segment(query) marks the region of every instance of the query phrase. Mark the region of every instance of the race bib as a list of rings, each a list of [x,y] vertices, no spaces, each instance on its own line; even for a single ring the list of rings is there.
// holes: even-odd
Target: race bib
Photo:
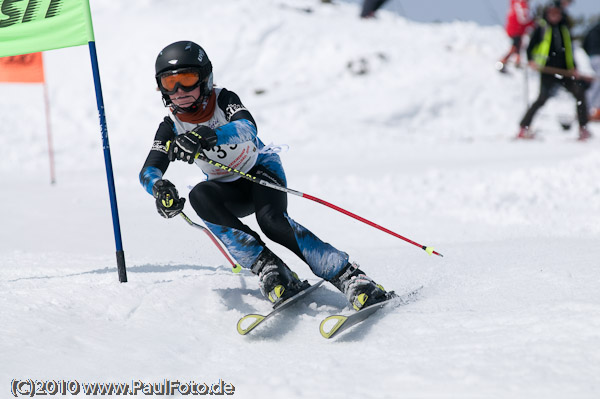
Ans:
[[[214,147],[210,150],[205,151],[206,156],[211,160],[227,166],[233,169],[246,173],[255,165],[259,152],[253,142],[248,141],[240,144],[233,144],[219,145]],[[232,181],[239,178],[239,174],[225,170],[223,168],[212,165],[197,158],[196,163],[203,171],[207,176],[208,180]]]

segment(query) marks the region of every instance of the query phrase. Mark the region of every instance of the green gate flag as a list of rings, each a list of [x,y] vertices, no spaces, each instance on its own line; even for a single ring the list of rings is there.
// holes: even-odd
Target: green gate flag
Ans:
[[[89,4],[88,0],[0,0],[0,57],[19,55],[60,48],[83,45],[94,40],[94,35]]]

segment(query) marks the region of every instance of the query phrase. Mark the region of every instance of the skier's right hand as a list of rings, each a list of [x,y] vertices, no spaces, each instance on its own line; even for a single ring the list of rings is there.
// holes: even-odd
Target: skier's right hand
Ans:
[[[203,149],[207,150],[212,148],[217,142],[217,136],[214,129],[204,125],[200,125],[192,130],[177,136],[175,139],[170,145],[167,153],[169,161],[182,160],[187,162],[190,164],[194,163],[197,155]]]
[[[179,198],[178,193],[174,185],[169,181],[165,179],[161,179],[156,181],[152,189],[154,198],[156,199],[156,205],[158,213],[165,218],[171,218],[179,214],[183,210],[185,202],[185,198]]]

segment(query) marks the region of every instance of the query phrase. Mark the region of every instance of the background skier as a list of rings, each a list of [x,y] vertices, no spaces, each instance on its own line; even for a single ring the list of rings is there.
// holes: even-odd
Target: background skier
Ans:
[[[360,17],[363,18],[374,18],[376,13],[388,0],[363,0]]]
[[[600,22],[598,22],[586,35],[584,39],[583,46],[584,49],[590,58],[591,65],[594,70],[596,77],[587,93],[588,106],[590,107],[590,120],[595,121],[600,121]]]
[[[568,90],[576,99],[578,120],[580,128],[579,135],[579,140],[586,140],[592,136],[586,127],[588,120],[586,100],[585,95],[586,83],[576,68],[570,31],[566,23],[560,2],[556,1],[549,4],[544,10],[543,19],[539,21],[531,37],[527,52],[529,63],[531,67],[541,72],[540,92],[537,99],[529,108],[520,123],[520,128],[517,138],[526,139],[534,137],[529,128],[536,113],[557,90],[561,86]]]
[[[497,69],[501,72],[506,72],[506,65],[512,56],[515,55],[515,65],[520,68],[520,54],[522,45],[523,37],[526,33],[528,29],[532,27],[535,22],[531,13],[528,0],[511,0],[509,11],[507,17],[505,29],[511,41],[511,46],[508,52],[497,64]]]

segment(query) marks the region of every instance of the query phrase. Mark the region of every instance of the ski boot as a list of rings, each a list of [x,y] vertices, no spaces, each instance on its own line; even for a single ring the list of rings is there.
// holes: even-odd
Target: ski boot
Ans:
[[[582,126],[584,127],[580,127],[578,140],[581,141],[585,141],[591,138],[592,136],[592,135],[587,128],[588,127]]]
[[[345,294],[348,300],[357,311],[365,307],[387,300],[394,296],[393,292],[386,292],[382,286],[376,283],[357,267],[359,266],[355,263],[349,263],[335,278],[333,278],[330,282],[343,293]]]
[[[271,251],[265,247],[251,268],[251,272],[259,276],[259,286],[261,293],[273,303],[275,308],[286,299],[291,297],[309,286],[307,281],[300,281],[296,273],[292,272],[284,263],[284,262]]]
[[[516,137],[516,139],[523,139],[528,140],[535,139],[535,133],[531,131],[530,130],[528,126],[524,126],[526,127],[520,127],[520,129]]]

